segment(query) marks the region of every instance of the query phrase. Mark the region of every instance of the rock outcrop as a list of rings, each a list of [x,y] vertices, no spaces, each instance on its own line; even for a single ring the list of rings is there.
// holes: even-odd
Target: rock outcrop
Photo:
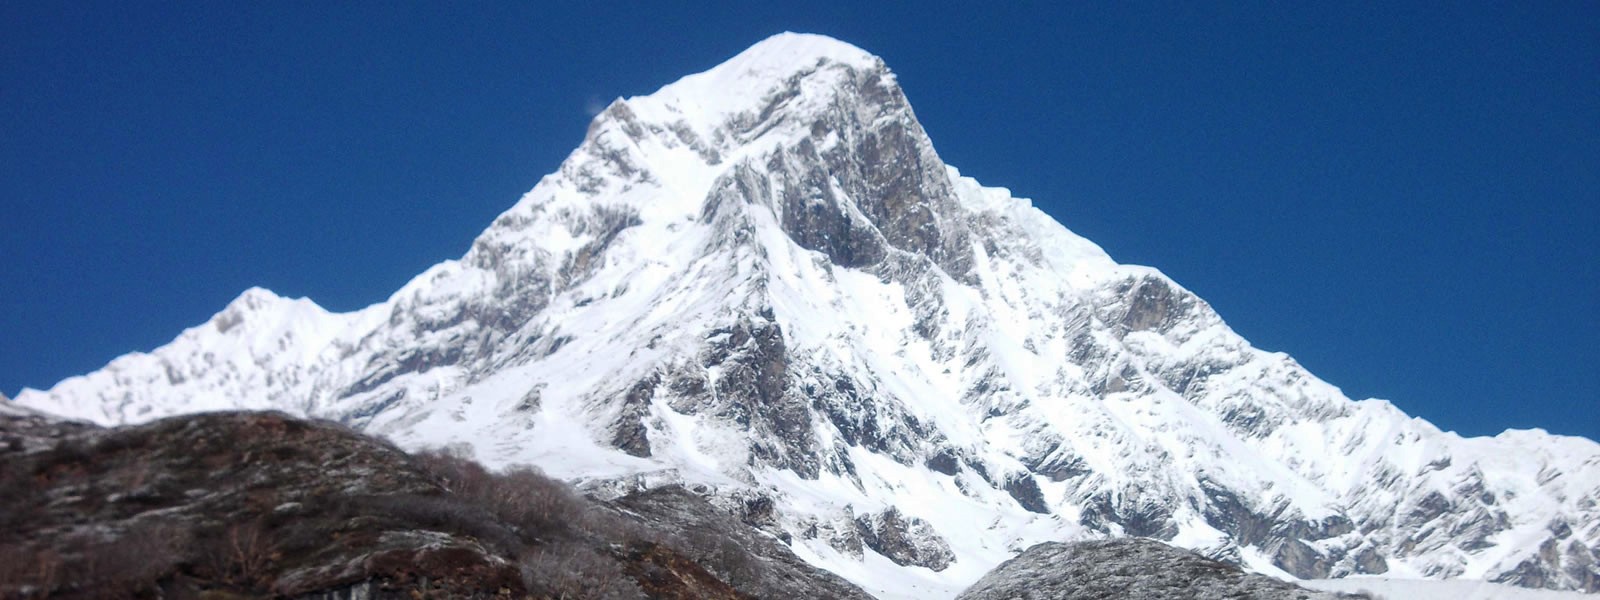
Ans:
[[[956,600],[1094,600],[1113,598],[1132,600],[1352,600],[1368,596],[1314,591],[1261,575],[1245,573],[1237,566],[1209,559],[1198,554],[1144,538],[1125,538],[1114,540],[1038,544],[1002,564],[958,596]]]

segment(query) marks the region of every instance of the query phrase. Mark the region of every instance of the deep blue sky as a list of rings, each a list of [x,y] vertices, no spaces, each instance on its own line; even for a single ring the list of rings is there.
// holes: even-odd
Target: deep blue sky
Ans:
[[[593,104],[641,93],[715,64],[772,33],[790,29],[834,35],[886,58],[944,158],[987,184],[1010,187],[1125,262],[1155,265],[1208,300],[1235,328],[1261,348],[1285,351],[1354,397],[1382,396],[1444,428],[1477,435],[1520,426],[1600,437],[1600,3],[1534,2],[1524,6],[1299,6],[1342,3],[1229,3],[1213,8],[1120,3],[979,10],[971,5],[884,6],[856,1],[764,11],[739,3],[710,10],[657,3],[486,5],[462,15],[435,3],[0,2],[0,282],[0,389],[9,394],[94,369],[123,352],[151,349],[205,319],[251,284],[346,311],[380,300],[428,265],[463,254],[471,239],[580,142]]]

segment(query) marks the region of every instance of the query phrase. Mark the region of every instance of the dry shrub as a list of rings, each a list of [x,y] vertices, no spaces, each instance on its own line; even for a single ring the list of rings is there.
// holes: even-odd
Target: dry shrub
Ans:
[[[637,520],[629,518],[616,511],[604,509],[591,504],[577,519],[585,530],[598,537],[615,543],[656,542],[662,537],[661,533],[653,530]]]
[[[101,589],[122,591],[154,589],[160,579],[176,571],[183,558],[182,552],[189,539],[182,530],[167,524],[138,525],[114,539],[89,545],[84,548],[74,579],[80,584]]]
[[[515,467],[497,475],[457,452],[432,450],[416,454],[417,464],[435,477],[456,496],[480,506],[519,532],[525,541],[532,541],[549,535],[584,529],[588,523],[589,503],[570,489],[564,482],[548,477],[533,467]]]
[[[227,557],[243,581],[256,581],[262,576],[271,559],[271,549],[270,544],[260,525],[255,523],[233,525],[228,529],[226,551]]]
[[[205,563],[212,576],[223,581],[246,587],[266,586],[273,555],[273,543],[261,522],[246,522],[229,526],[206,544]]]
[[[470,497],[480,495],[493,477],[489,471],[466,456],[461,450],[426,450],[413,455],[413,459],[417,466],[435,478],[447,489],[456,494]]]
[[[23,544],[0,545],[0,598],[47,598],[62,582],[63,561],[61,555],[52,549],[39,550]]]
[[[40,520],[44,511],[45,497],[44,492],[46,488],[42,477],[36,476],[30,464],[23,460],[14,460],[9,458],[0,461],[0,506],[5,507],[0,512],[0,536],[11,537],[15,533]]]
[[[506,553],[514,555],[520,553],[524,545],[515,532],[509,529],[485,508],[453,496],[392,495],[365,498],[361,502],[362,508],[405,522],[439,530],[469,535]]]
[[[39,478],[41,483],[82,479],[88,475],[88,467],[96,463],[95,456],[84,440],[70,439],[59,440],[48,452],[40,457],[37,463],[35,476]]]
[[[725,533],[699,528],[692,528],[687,530],[675,545],[682,551],[694,558],[696,562],[725,582],[745,581],[755,579],[757,567],[756,560],[747,550],[731,537]]]
[[[524,584],[529,591],[542,591],[555,599],[633,600],[646,597],[633,579],[626,575],[618,563],[588,548],[573,544],[562,544],[539,549],[523,558],[520,565]]]
[[[533,468],[520,467],[509,470],[495,479],[480,501],[485,502],[499,517],[516,526],[527,535],[537,535],[583,524],[579,519],[588,509],[587,502],[570,490],[565,483],[547,477]]]
[[[149,480],[152,473],[151,459],[147,456],[143,456],[136,459],[133,465],[127,467],[123,488],[123,492],[135,492],[144,487]]]
[[[161,580],[175,573],[184,561],[183,551],[189,541],[181,529],[166,523],[141,523],[107,537],[79,535],[66,539],[56,548],[40,548],[19,544],[0,545],[0,598],[43,598],[64,594],[76,598],[121,598],[157,590]]]

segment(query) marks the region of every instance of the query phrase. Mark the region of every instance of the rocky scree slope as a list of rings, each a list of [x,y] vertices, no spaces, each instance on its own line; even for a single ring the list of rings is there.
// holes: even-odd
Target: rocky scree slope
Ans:
[[[1045,543],[1034,546],[996,568],[958,596],[956,600],[1065,600],[1117,598],[1129,600],[1209,600],[1218,599],[1273,600],[1329,600],[1370,598],[1366,595],[1311,591],[1264,575],[1244,573],[1240,568],[1144,538],[1125,538],[1067,543]]]
[[[275,597],[318,599],[355,598],[716,598],[799,597],[868,598],[860,589],[805,563],[776,542],[713,509],[705,500],[680,488],[660,489],[607,504],[584,499],[564,484],[523,468],[492,474],[473,462],[445,453],[407,454],[384,442],[331,423],[299,420],[280,413],[217,413],[169,418],[142,425],[107,429],[10,411],[0,417],[0,598]]]
[[[680,483],[703,489],[725,509],[767,505],[767,528],[808,559],[887,597],[952,596],[998,563],[1038,542],[1121,536],[1153,537],[1268,573],[1304,578],[1383,573],[1398,577],[1479,578],[1537,587],[1600,591],[1600,443],[1536,431],[1510,431],[1492,438],[1460,438],[1378,400],[1353,401],[1282,354],[1255,349],[1197,297],[1152,268],[1124,265],[1003,188],[985,188],[941,162],[894,76],[878,57],[819,35],[783,34],[647,96],[617,100],[595,119],[578,150],[477,237],[464,257],[429,268],[384,302],[344,315],[256,288],[161,349],[117,358],[100,371],[20,394],[18,404],[111,425],[220,408],[269,408],[330,419],[416,447],[459,445],[490,465],[529,463],[613,495]]]

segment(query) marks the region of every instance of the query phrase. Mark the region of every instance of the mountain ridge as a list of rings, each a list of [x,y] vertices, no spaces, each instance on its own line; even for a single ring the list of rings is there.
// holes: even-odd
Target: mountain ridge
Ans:
[[[429,268],[383,302],[343,315],[253,287],[208,321],[152,353],[123,356],[96,373],[19,394],[16,403],[108,424],[220,408],[271,408],[340,420],[409,446],[462,444],[490,463],[533,462],[556,474],[619,490],[686,481],[712,486],[728,498],[758,495],[779,506],[773,529],[795,537],[800,554],[886,596],[957,590],[1031,542],[1113,535],[1154,536],[1272,573],[1302,577],[1371,573],[1500,578],[1536,587],[1600,589],[1600,444],[1530,431],[1461,439],[1380,401],[1352,401],[1283,354],[1259,351],[1233,333],[1206,303],[1152,268],[1117,264],[1102,250],[1001,188],[986,188],[942,163],[886,65],[863,50],[820,36],[781,33],[709,71],[612,104],[596,117],[579,148],[479,236],[464,256]]]

